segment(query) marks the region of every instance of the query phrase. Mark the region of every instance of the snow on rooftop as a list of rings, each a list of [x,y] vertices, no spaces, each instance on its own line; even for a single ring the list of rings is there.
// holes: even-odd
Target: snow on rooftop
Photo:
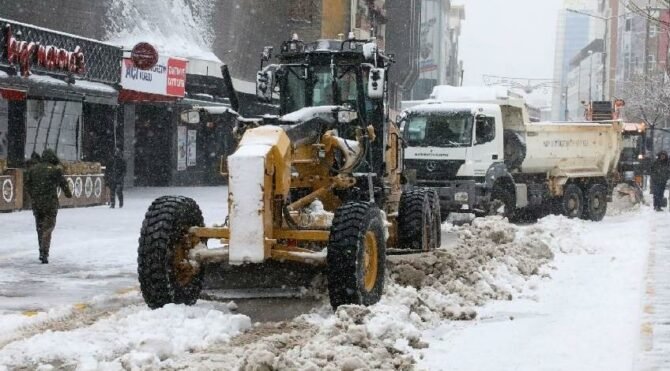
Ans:
[[[129,49],[139,42],[149,42],[158,49],[159,54],[190,59],[196,59],[221,63],[221,61],[211,50],[214,34],[206,15],[213,14],[215,0],[182,0],[160,1],[126,0],[113,0],[108,14],[111,24],[107,33],[107,42]]]
[[[76,80],[75,86],[86,89],[91,91],[95,91],[102,92],[110,94],[115,94],[118,92],[114,88],[108,85],[101,83],[84,80]]]

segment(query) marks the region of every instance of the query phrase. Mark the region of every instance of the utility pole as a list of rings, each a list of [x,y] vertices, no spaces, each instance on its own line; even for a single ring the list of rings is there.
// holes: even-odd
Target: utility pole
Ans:
[[[565,121],[570,121],[569,118],[568,98],[568,91],[569,85],[566,84],[565,89],[564,95],[565,103],[564,109]]]
[[[590,50],[588,51],[589,57],[589,94],[588,92],[589,98],[589,105],[592,101],[592,75],[593,69],[592,71],[593,57],[593,52],[594,51]]]
[[[646,8],[646,21],[645,34],[644,57],[644,96],[645,102],[648,98],[649,80],[649,66],[650,34],[650,22],[651,12],[649,4]],[[650,133],[650,150],[653,155],[654,153],[655,127],[655,123],[650,123],[651,128]]]

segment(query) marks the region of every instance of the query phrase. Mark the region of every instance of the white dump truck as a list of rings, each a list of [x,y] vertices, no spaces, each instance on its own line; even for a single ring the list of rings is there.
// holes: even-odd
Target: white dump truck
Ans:
[[[481,215],[503,213],[511,218],[521,215],[523,211],[553,211],[567,216],[599,221],[604,217],[611,192],[611,179],[616,171],[622,145],[622,125],[619,121],[599,122],[530,122],[524,100],[504,90],[492,88],[470,88],[439,86],[434,89],[430,100],[419,102],[406,102],[405,109],[399,118],[406,147],[404,161],[408,181],[415,186],[436,188],[438,192],[443,215],[466,212]]]

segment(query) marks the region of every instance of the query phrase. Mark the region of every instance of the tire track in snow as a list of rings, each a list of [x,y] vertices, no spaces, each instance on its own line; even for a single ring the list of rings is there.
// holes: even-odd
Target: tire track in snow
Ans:
[[[76,303],[72,305],[70,310],[62,315],[48,318],[44,320],[18,328],[15,332],[11,333],[6,338],[0,337],[0,350],[9,344],[18,341],[24,340],[47,331],[70,331],[91,325],[101,319],[106,318],[117,312],[126,306],[143,303],[140,297],[130,294],[136,292],[137,288],[130,288],[117,290],[115,295],[97,302],[85,303]],[[21,313],[27,317],[37,316],[40,312],[32,310],[26,310]]]

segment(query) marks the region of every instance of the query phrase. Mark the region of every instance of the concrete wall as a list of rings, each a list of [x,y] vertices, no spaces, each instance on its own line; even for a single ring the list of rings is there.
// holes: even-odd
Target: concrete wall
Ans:
[[[213,22],[216,36],[213,47],[214,53],[228,65],[234,77],[248,81],[255,81],[256,73],[259,69],[260,55],[264,46],[273,46],[277,52],[282,42],[290,39],[293,33],[297,33],[302,40],[309,41],[321,38],[321,24],[322,4],[321,0],[219,0],[216,6]],[[295,8],[290,5],[301,7]]]
[[[0,0],[0,17],[65,32],[96,39],[102,39],[105,35],[104,27],[106,11],[110,5],[110,0]]]

